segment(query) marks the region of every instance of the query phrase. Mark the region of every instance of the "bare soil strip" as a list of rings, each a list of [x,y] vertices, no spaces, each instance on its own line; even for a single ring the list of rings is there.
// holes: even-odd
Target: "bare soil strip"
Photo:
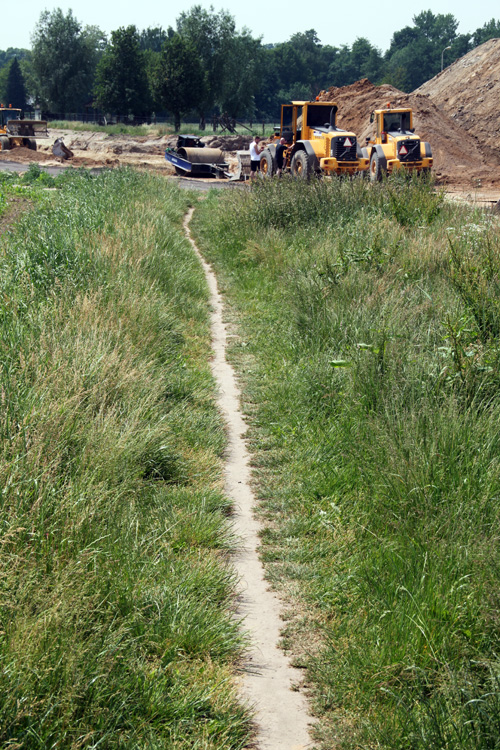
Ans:
[[[240,589],[238,599],[238,616],[242,617],[251,640],[251,645],[245,657],[242,685],[243,696],[254,709],[256,728],[255,745],[260,750],[304,750],[313,746],[307,726],[313,721],[307,712],[306,698],[298,689],[302,679],[301,672],[291,666],[278,646],[282,624],[280,617],[280,602],[268,588],[258,554],[259,538],[259,526],[253,515],[255,498],[250,485],[251,475],[248,453],[244,437],[247,428],[239,406],[239,392],[234,371],[225,356],[227,333],[223,318],[223,302],[218,290],[216,278],[209,264],[205,261],[190,235],[188,226],[193,212],[192,208],[185,218],[186,233],[203,267],[209,287],[212,307],[211,322],[213,352],[212,371],[219,387],[218,404],[227,425],[228,445],[225,469],[226,491],[234,502],[233,528],[241,541],[240,550],[234,558],[234,565],[240,580]]]

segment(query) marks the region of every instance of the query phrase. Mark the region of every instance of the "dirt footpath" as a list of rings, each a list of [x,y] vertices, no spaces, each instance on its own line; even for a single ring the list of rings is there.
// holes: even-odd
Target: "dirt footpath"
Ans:
[[[223,300],[218,290],[216,277],[196,246],[189,231],[189,222],[194,209],[190,209],[184,221],[185,231],[203,267],[210,291],[212,343],[213,351],[212,372],[219,388],[218,404],[226,424],[228,443],[225,459],[225,484],[227,493],[234,503],[232,527],[240,542],[233,560],[239,583],[237,618],[243,618],[243,625],[250,638],[250,644],[244,658],[241,691],[246,703],[254,709],[255,739],[250,746],[259,750],[305,750],[313,745],[308,729],[313,722],[308,713],[308,707],[302,684],[303,676],[300,670],[292,667],[279,646],[283,622],[280,617],[282,606],[275,594],[270,590],[258,555],[260,526],[254,516],[256,501],[252,490],[250,458],[245,439],[247,427],[240,408],[240,394],[233,368],[226,360],[227,330],[224,320]]]

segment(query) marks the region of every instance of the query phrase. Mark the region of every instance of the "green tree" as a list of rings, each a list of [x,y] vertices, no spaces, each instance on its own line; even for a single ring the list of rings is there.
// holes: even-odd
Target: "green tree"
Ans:
[[[473,47],[478,46],[491,39],[500,37],[500,20],[495,20],[493,17],[492,19],[476,30],[472,36],[472,41]]]
[[[180,130],[181,119],[190,111],[197,108],[200,98],[206,100],[207,81],[203,66],[196,49],[187,38],[175,32],[165,43],[155,74],[155,83],[154,87],[155,99],[160,108],[173,112],[176,133]]]
[[[6,87],[6,101],[14,107],[18,107],[24,110],[26,106],[26,91],[24,79],[17,57],[14,57],[10,65]]]
[[[334,84],[340,86],[354,81],[360,75],[349,46],[344,46],[340,49],[321,44],[314,28],[295,34],[286,42],[262,49],[265,62],[263,66],[262,87],[256,99],[258,113],[268,113],[274,121],[279,117],[279,105],[293,99],[310,99],[317,95],[320,90]],[[365,40],[360,40],[356,47],[365,46],[357,51],[360,67],[362,62],[367,71],[363,71],[363,75],[368,75],[377,67],[380,54]]]
[[[7,100],[6,92],[7,88],[7,83],[8,75],[10,67],[9,65],[5,65],[2,67],[0,67],[0,103],[4,104]]]
[[[394,33],[390,47],[386,54],[386,81],[396,85],[406,91],[412,91],[441,71],[441,57],[443,50],[457,39],[457,32],[458,22],[452,14],[434,14],[428,9],[413,17],[413,27],[408,26]]]
[[[248,32],[233,36],[228,48],[227,62],[225,68],[224,83],[218,104],[223,112],[227,112],[232,118],[247,116],[252,119],[255,114],[255,93],[259,89],[262,79],[262,51],[260,40],[252,38]]]
[[[214,12],[212,8],[208,11],[197,5],[187,12],[182,12],[177,20],[177,30],[180,35],[187,40],[195,51],[196,57],[201,63],[206,75],[205,85],[194,106],[200,117],[200,129],[205,129],[206,113],[223,100],[229,61],[230,49],[236,33],[234,18],[226,11]]]
[[[59,7],[51,12],[46,10],[41,13],[39,21],[32,36],[32,77],[33,93],[43,106],[56,113],[79,112],[89,100],[92,89],[98,53],[93,47],[95,40],[95,27],[91,27],[89,31],[85,31],[69,9],[66,16]]]
[[[140,46],[143,51],[151,51],[160,53],[168,37],[168,33],[162,27],[149,27],[139,33],[139,40]],[[169,31],[172,32],[171,28]]]
[[[320,69],[319,63],[321,51],[321,47],[315,30],[295,33],[287,42],[277,45],[274,51],[274,59],[280,82],[280,89],[284,91],[299,88],[306,89],[310,92],[306,98],[310,98],[319,87]]]
[[[140,45],[140,38],[135,26],[131,25],[126,28],[121,28],[111,33],[111,41],[104,52],[97,66],[95,94],[96,102],[100,108],[107,112],[111,112],[121,116],[145,116],[151,112],[151,98],[146,68],[146,59]]]
[[[373,83],[377,84],[381,76],[383,69],[383,57],[379,50],[370,43],[366,38],[361,37],[356,39],[352,46],[351,51],[352,64],[355,74],[355,78],[350,83],[362,78],[367,78]]]
[[[30,51],[26,49],[20,48],[9,48],[6,50],[0,50],[0,68],[2,68],[13,60],[14,57],[17,57],[19,61],[30,56]]]

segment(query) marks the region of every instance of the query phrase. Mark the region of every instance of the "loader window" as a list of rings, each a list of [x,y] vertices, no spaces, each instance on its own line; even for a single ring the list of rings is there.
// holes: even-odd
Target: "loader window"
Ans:
[[[410,112],[394,112],[390,113],[385,113],[383,117],[383,130],[386,132],[404,132],[410,130]]]
[[[401,126],[401,113],[388,113],[383,115],[383,131],[388,132],[395,132],[400,130]]]
[[[0,123],[4,126],[8,121],[15,120],[19,120],[21,112],[20,110],[12,109],[8,108],[0,112]]]
[[[410,112],[405,112],[401,114],[401,129],[404,131],[410,131],[411,126],[410,117]]]
[[[333,126],[335,126],[337,108],[334,104],[333,106],[309,105],[307,112],[307,125],[312,128],[320,128],[329,127],[331,118]]]
[[[293,106],[284,106],[282,109],[282,120],[281,127],[282,131],[293,131]]]

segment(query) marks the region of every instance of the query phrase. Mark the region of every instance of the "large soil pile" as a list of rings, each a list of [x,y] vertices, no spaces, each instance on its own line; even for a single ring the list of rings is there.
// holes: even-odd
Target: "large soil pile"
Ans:
[[[428,96],[417,92],[406,94],[388,85],[374,86],[366,78],[349,86],[338,88],[333,87],[319,94],[320,101],[335,101],[339,106],[338,124],[355,132],[361,145],[364,145],[366,137],[374,134],[374,125],[370,123],[370,115],[373,110],[386,107],[389,102],[392,107],[411,107],[413,111],[415,132],[431,144],[434,160],[434,172],[440,181],[448,183],[470,185],[481,183],[500,184],[500,178],[492,167],[492,159],[496,165],[500,164],[500,157],[490,152],[489,146],[467,131],[457,122],[440,109]]]
[[[417,89],[414,94],[425,94],[457,123],[478,139],[479,143],[498,152],[498,143],[500,124],[500,39],[491,39],[473,50]]]

